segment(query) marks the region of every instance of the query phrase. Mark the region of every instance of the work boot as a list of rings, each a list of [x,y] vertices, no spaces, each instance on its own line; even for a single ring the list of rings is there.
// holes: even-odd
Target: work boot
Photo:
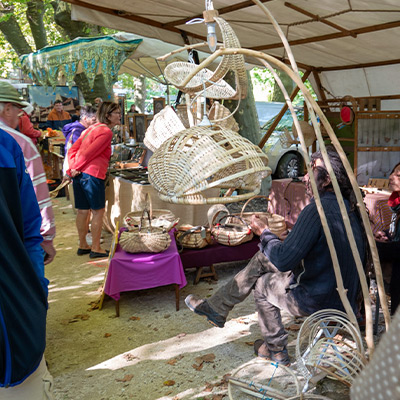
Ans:
[[[259,357],[275,362],[281,365],[289,367],[291,363],[286,347],[280,351],[275,351],[269,350],[263,339],[259,339],[254,342],[254,348],[255,354]]]
[[[194,295],[190,293],[185,299],[185,303],[189,309],[197,314],[202,316],[206,316],[208,322],[217,327],[223,328],[226,321],[226,318],[220,315],[214,311],[205,299],[201,299]]]

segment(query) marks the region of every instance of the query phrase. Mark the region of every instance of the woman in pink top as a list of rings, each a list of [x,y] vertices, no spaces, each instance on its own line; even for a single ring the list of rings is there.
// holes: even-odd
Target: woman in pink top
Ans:
[[[82,133],[80,137],[68,151],[68,160],[70,169],[66,173],[73,178],[73,184],[75,203],[77,210],[76,224],[79,237],[79,246],[77,252],[78,255],[90,254],[90,258],[108,257],[108,252],[100,247],[100,243],[102,224],[105,207],[105,187],[104,183],[111,153],[112,128],[120,123],[121,116],[121,112],[118,104],[110,102],[102,102],[97,112],[97,123],[91,126]],[[92,234],[92,247],[89,246],[86,240],[86,236],[88,229],[89,213],[92,212],[91,230]]]

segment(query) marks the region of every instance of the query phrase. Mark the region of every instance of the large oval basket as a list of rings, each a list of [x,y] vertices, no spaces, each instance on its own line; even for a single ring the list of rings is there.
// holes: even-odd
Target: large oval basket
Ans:
[[[232,197],[205,197],[204,191],[211,188],[233,188],[240,189],[244,192],[235,197],[234,202],[252,197],[259,192],[262,179],[271,173],[266,155],[260,148],[236,133],[225,128],[198,126],[184,130],[164,142],[154,153],[149,162],[148,168],[150,181],[162,200],[174,203],[189,204],[212,204],[232,202]]]

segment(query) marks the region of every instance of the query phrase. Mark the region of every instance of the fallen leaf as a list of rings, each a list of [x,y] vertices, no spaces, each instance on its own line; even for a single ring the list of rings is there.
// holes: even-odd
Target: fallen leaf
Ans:
[[[224,395],[222,394],[216,394],[212,396],[211,400],[222,400],[224,397]]]
[[[215,359],[215,354],[211,353],[204,355],[196,358],[195,360],[197,364],[199,364],[205,362],[210,363],[214,361]]]
[[[131,320],[135,321],[140,320],[140,317],[132,316],[128,319]]]
[[[154,327],[156,328],[153,328],[154,331],[158,331],[158,328]]]
[[[127,374],[129,375],[125,375],[124,378],[120,379],[116,379],[117,382],[127,382],[131,381],[134,375],[132,374]]]
[[[78,314],[80,315],[75,315],[74,318],[75,319],[87,320],[91,317],[87,314]]]
[[[106,338],[110,337],[112,335],[109,333],[105,333],[104,336]]]
[[[254,342],[245,342],[245,344],[249,346],[253,346],[254,344]]]
[[[176,364],[178,360],[176,359],[172,359],[166,362],[166,363],[170,365],[175,365]]]
[[[176,383],[175,382],[174,380],[166,380],[168,381],[164,381],[163,385],[166,386],[172,386]]]
[[[286,328],[287,330],[296,331],[300,330],[300,328],[301,326],[297,324],[293,324],[291,325]]]
[[[165,319],[170,318],[171,315],[169,314],[168,314],[164,315],[164,317]]]
[[[137,359],[139,358],[130,353],[126,353],[128,354],[123,355],[123,359],[124,358],[128,361],[134,361],[132,360]]]
[[[200,371],[203,367],[203,363],[199,364],[201,365],[193,364],[192,366],[195,370]]]

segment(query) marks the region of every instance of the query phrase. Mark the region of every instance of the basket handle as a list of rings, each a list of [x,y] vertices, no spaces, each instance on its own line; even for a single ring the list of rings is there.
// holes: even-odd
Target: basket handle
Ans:
[[[152,231],[151,230],[151,219],[149,211],[145,208],[142,213],[140,220],[139,228],[139,232],[141,232],[142,227],[143,223],[143,219],[145,218],[145,213],[147,213],[148,222],[149,224],[148,228],[148,232]]]
[[[145,206],[144,210],[146,210],[148,212],[150,220],[151,219],[153,219],[153,214],[152,203],[150,193],[147,192],[145,195]]]
[[[240,215],[240,217],[243,217],[243,214],[246,207],[249,203],[251,201],[256,198],[265,198],[267,201],[267,210],[268,208],[268,204],[269,200],[270,200],[268,196],[260,195],[256,195],[247,200],[243,206]]]
[[[251,229],[248,223],[240,216],[232,214],[228,214],[224,216],[217,222],[220,223],[225,219],[229,217],[235,218],[240,220],[243,224],[244,225],[248,227],[248,229]],[[213,221],[213,226],[214,224],[214,219]],[[228,225],[230,224],[226,224],[224,225]],[[223,225],[225,224],[220,224]]]

